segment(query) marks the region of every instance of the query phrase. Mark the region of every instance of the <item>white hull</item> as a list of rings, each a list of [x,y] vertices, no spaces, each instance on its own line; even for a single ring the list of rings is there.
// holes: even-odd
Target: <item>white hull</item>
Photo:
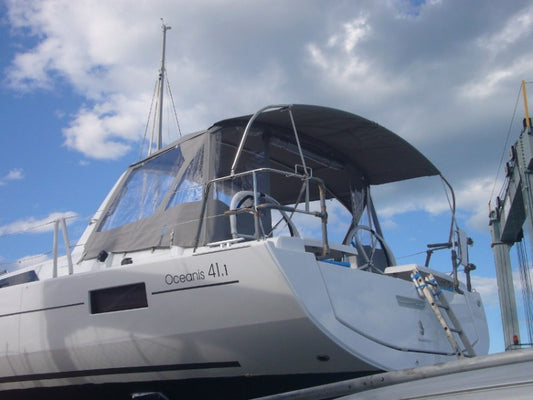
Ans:
[[[351,373],[357,375],[427,364],[453,359],[450,348],[433,315],[418,297],[412,283],[398,278],[317,262],[313,254],[303,251],[303,240],[294,238],[278,238],[199,250],[196,254],[166,251],[166,255],[153,255],[153,261],[136,263],[134,254],[132,264],[70,275],[4,288],[0,303],[0,349],[0,390],[53,386],[195,379],[199,378]],[[111,312],[91,312],[91,291],[144,282],[147,295],[147,307]],[[453,295],[457,311],[466,317],[471,311],[461,307],[480,308],[471,314],[481,320],[465,319],[464,326],[476,348],[485,351],[489,340],[476,332],[476,324],[483,324],[484,315],[477,294],[469,293],[465,296]],[[418,321],[423,324],[423,336]],[[459,304],[468,298],[468,304]]]

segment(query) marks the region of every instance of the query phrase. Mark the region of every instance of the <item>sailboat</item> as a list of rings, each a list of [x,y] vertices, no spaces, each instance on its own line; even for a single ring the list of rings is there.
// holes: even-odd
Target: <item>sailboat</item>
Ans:
[[[125,171],[99,207],[73,251],[67,246],[67,254],[0,276],[0,391],[13,396],[40,393],[80,397],[114,393],[117,399],[137,391],[151,391],[190,398],[219,397],[226,390],[231,398],[246,398],[334,380],[432,364],[488,353],[489,340],[487,324],[480,294],[471,288],[467,236],[457,225],[452,207],[452,225],[445,242],[432,246],[428,254],[439,248],[451,250],[451,275],[424,265],[398,263],[381,229],[370,191],[372,186],[430,176],[443,177],[439,170],[418,150],[385,127],[350,112],[315,105],[281,104],[264,107],[253,114],[217,121],[210,127],[160,147]],[[329,218],[333,202],[345,210],[347,230],[341,239],[332,238]],[[458,277],[461,264],[466,274],[466,283]],[[56,223],[56,234],[65,221]]]

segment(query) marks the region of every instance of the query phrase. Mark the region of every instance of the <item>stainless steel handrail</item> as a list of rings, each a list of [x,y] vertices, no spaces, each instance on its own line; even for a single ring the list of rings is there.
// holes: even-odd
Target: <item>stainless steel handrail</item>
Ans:
[[[327,231],[327,222],[328,218],[326,204],[326,188],[322,179],[306,175],[297,174],[297,173],[269,168],[264,167],[210,180],[205,187],[203,203],[199,227],[195,241],[195,249],[198,245],[199,238],[203,219],[205,216],[205,211],[207,200],[211,186],[217,183],[250,175],[254,176],[258,173],[265,172],[278,174],[290,178],[296,178],[306,182],[316,184],[319,190],[320,212],[297,209],[297,208],[279,204],[258,204],[257,200],[259,195],[256,185],[254,185],[254,204],[250,210],[254,215],[256,221],[254,229],[255,233],[254,237],[258,240],[261,236],[259,229],[259,225],[257,222],[260,212],[265,209],[276,209],[280,211],[305,214],[314,216],[321,219],[322,241],[322,252],[325,257],[329,252],[329,247]],[[230,209],[226,214],[231,215],[236,215],[239,211]]]

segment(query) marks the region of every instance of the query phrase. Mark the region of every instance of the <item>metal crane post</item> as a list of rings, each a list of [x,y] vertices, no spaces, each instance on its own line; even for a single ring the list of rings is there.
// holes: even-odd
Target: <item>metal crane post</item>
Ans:
[[[502,198],[498,197],[496,208],[490,211],[490,222],[492,238],[492,244],[500,302],[502,322],[506,349],[520,348],[520,337],[514,288],[512,276],[512,270],[509,252],[514,243],[521,242],[524,235],[524,229],[529,233],[530,249],[533,249],[533,139],[527,101],[525,81],[522,81],[522,91],[524,99],[525,116],[522,133],[515,144],[511,149],[511,158],[506,165],[506,181],[505,192]]]
[[[514,288],[512,276],[512,270],[509,252],[513,244],[501,241],[501,223],[497,210],[492,210],[490,216],[490,222],[492,238],[492,246],[495,264],[497,282],[502,322],[504,337],[505,349],[509,350],[513,348],[515,335],[519,336],[519,328]]]

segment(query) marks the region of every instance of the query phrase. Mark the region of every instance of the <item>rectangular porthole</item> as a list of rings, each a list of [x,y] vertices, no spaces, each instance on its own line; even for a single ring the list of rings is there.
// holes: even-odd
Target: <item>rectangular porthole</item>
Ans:
[[[39,280],[37,275],[35,271],[31,270],[22,273],[5,278],[0,280],[0,288],[17,285],[32,282]]]
[[[145,284],[143,281],[142,283],[138,283],[114,287],[90,291],[90,298],[91,314],[96,314],[133,309],[144,308],[148,307]]]

